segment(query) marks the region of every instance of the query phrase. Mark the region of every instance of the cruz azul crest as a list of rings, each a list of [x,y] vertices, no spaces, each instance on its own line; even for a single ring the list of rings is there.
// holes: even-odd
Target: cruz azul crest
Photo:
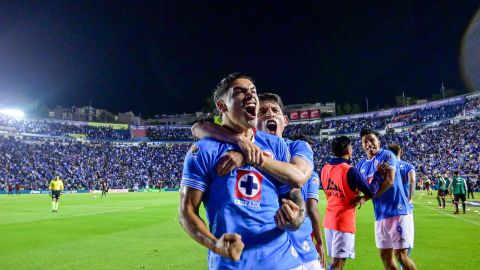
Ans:
[[[263,177],[260,173],[256,172],[249,171],[243,170],[237,170],[236,183],[235,197],[239,199],[254,200],[259,201],[261,200],[262,184]]]

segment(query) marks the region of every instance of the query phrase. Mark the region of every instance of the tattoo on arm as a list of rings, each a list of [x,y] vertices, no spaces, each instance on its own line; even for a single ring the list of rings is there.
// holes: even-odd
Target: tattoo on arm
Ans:
[[[296,227],[301,225],[304,221],[306,214],[306,206],[300,189],[298,188],[293,188],[289,193],[289,199],[293,201],[299,208],[299,219],[294,222],[294,226]]]

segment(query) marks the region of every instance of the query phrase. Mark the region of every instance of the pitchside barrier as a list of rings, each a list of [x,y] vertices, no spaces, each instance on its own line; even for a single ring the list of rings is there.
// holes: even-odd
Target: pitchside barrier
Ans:
[[[47,190],[20,190],[20,194],[49,194],[49,191]],[[65,193],[89,193],[89,190],[66,190],[62,192]],[[3,194],[7,194],[9,193],[5,190],[0,190],[0,195]],[[13,190],[13,194],[16,194],[16,192],[17,191]]]
[[[49,194],[49,190],[20,190],[20,194]],[[101,193],[101,190],[66,190],[62,192],[65,193]],[[125,189],[109,189],[108,192],[111,193],[123,193],[134,192],[133,190]],[[159,192],[159,189],[155,188],[149,189],[151,188],[147,189],[141,189],[136,192]],[[179,188],[162,188],[161,191],[179,191]],[[8,194],[9,193],[5,190],[0,190],[0,195],[4,194]],[[13,190],[13,194],[17,194],[15,190]]]
[[[147,189],[141,189],[137,191],[140,192],[151,192],[168,191],[179,191],[179,188],[160,188],[162,189],[154,188],[149,188]]]

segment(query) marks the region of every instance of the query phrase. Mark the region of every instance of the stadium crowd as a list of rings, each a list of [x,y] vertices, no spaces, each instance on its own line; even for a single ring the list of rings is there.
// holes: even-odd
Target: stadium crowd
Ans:
[[[110,127],[100,127],[84,125],[76,125],[59,122],[41,120],[21,119],[17,119],[9,117],[0,117],[0,126],[13,128],[16,133],[24,133],[45,135],[54,136],[67,136],[71,134],[85,134],[86,138],[98,140],[130,140],[130,133],[129,129],[114,129]]]
[[[86,134],[87,138],[96,139],[102,141],[78,142],[73,139],[38,138],[26,136],[22,138],[6,136],[0,137],[0,190],[5,189],[7,184],[20,183],[24,189],[46,189],[49,181],[57,174],[64,178],[66,189],[87,189],[98,188],[99,179],[107,179],[111,188],[138,188],[155,186],[160,182],[166,187],[178,187],[182,171],[183,159],[193,139],[189,127],[148,127],[146,133],[152,141],[164,140],[173,142],[154,145],[140,144],[136,147],[131,144],[117,145],[114,140],[130,140],[130,130],[118,130],[107,127],[96,127],[38,120],[17,120],[0,115],[0,126],[13,128],[16,133],[25,133],[60,136],[71,134]],[[380,136],[383,146],[393,143],[399,143],[404,149],[403,159],[413,164],[416,168],[419,180],[429,178],[435,183],[435,174],[457,171],[462,175],[474,175],[477,179],[480,171],[480,136],[478,129],[480,117],[455,123],[449,118],[480,109],[480,97],[468,99],[462,106],[445,106],[433,109],[405,111],[392,117],[345,118],[309,124],[294,124],[287,126],[286,137],[301,133],[307,135],[318,135],[321,129],[335,129],[339,134],[356,133],[363,128],[384,129],[389,122],[399,121],[405,125],[417,124],[402,132]],[[328,139],[312,138],[312,146],[315,156],[315,170],[319,172],[329,156]],[[363,156],[360,139],[354,138],[354,163]],[[438,125],[423,125],[436,120],[446,120]]]
[[[150,126],[152,127],[147,127],[146,134],[148,138],[152,141],[172,140],[174,141],[189,140],[193,140],[193,138],[190,127],[179,127],[173,128],[169,126]]]
[[[190,144],[164,144],[154,147],[144,145],[140,146],[116,146],[110,143],[83,143],[71,141],[52,142],[39,139],[32,140],[28,139],[19,140],[12,138],[6,138],[0,137],[0,189],[4,188],[7,183],[20,183],[24,189],[38,190],[48,188],[48,183],[57,174],[64,180],[66,189],[87,189],[98,188],[98,183],[102,178],[107,180],[111,188],[128,188],[154,186],[161,180],[166,187],[173,187],[179,184],[176,179],[180,179],[182,170],[183,158]]]
[[[392,116],[383,116],[379,117],[371,116],[355,118],[347,117],[328,119],[327,117],[323,122],[305,123],[286,126],[285,134],[290,136],[296,133],[301,133],[315,136],[320,134],[320,131],[326,129],[331,130],[331,129],[335,130],[334,134],[347,134],[354,133],[363,128],[368,127],[377,130],[385,129],[389,123],[397,123],[397,126],[405,126],[422,123],[422,124],[454,117],[463,113],[466,108],[478,106],[478,99],[475,99],[470,102],[468,102],[463,105],[442,106],[438,108],[422,109],[414,109],[402,112]]]
[[[116,146],[110,143],[82,143],[69,140],[59,141],[47,141],[40,139],[26,139],[0,138],[0,189],[4,188],[7,182],[20,182],[24,189],[44,189],[55,174],[59,174],[65,181],[66,189],[88,189],[95,188],[100,178],[106,178],[112,188],[127,188],[153,186],[160,180],[168,187],[178,187],[183,165],[183,158],[191,143],[179,143],[163,144],[153,147],[144,144],[140,146]],[[394,142],[399,143],[404,149],[404,159],[416,166],[419,177],[431,177],[437,173],[459,171],[462,175],[471,174],[479,175],[480,169],[480,135],[477,131],[480,124],[480,119],[466,120],[453,124],[448,121],[434,127],[415,127],[401,133],[387,134],[380,138],[384,146]],[[329,157],[328,141],[324,139],[313,139],[312,146],[315,156],[315,168],[318,172]],[[354,146],[354,162],[360,159],[364,153],[357,137]]]

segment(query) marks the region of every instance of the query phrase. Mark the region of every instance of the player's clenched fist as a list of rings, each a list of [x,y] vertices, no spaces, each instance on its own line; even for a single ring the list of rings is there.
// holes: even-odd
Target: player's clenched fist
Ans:
[[[277,227],[281,229],[294,230],[298,229],[301,224],[301,220],[300,215],[301,217],[300,209],[292,200],[282,199],[282,204],[277,211],[275,216],[275,220]]]
[[[244,244],[241,239],[241,235],[237,234],[231,234],[225,233],[217,240],[216,247],[216,253],[217,253],[225,257],[236,261],[240,260],[241,254],[244,248]]]

